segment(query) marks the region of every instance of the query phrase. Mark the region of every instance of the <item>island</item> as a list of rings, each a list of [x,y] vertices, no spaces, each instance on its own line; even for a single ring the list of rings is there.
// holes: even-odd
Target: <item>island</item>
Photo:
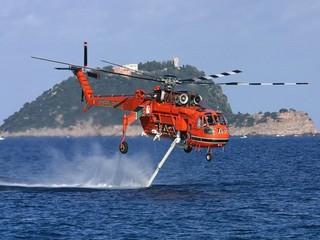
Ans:
[[[81,100],[81,90],[74,76],[62,81],[51,88],[44,92],[33,101],[24,104],[21,108],[6,119],[0,127],[0,136],[109,136],[121,134],[121,122],[123,112],[119,110],[110,108],[92,108],[85,112],[83,110],[84,104]],[[307,113],[290,109],[283,108],[276,112],[261,112],[254,114],[233,113],[227,97],[223,92],[221,86],[216,84],[213,84],[208,86],[190,85],[181,89],[199,93],[203,99],[201,104],[205,107],[217,110],[222,111],[228,120],[231,135],[237,136],[248,135],[313,135],[318,133],[314,123]],[[101,95],[116,94],[133,94],[136,88],[144,89],[147,92],[151,92],[154,86],[154,82],[135,80],[131,78],[112,75],[106,75],[98,79],[89,79],[96,93]],[[199,70],[195,67],[190,65],[177,66],[173,60],[159,62],[155,61],[136,64],[136,66],[140,71],[159,76],[169,73],[175,75],[179,78],[184,78],[197,77],[205,73]],[[142,131],[141,127],[137,124],[130,127],[128,131],[128,135],[135,136],[140,135]],[[107,66],[103,68],[111,71],[112,66]]]

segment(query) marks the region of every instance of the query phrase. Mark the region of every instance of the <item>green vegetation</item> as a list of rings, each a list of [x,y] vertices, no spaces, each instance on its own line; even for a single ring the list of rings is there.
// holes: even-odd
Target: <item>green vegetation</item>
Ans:
[[[283,108],[278,111],[280,112],[264,112],[264,113],[260,111],[256,117],[247,113],[245,114],[238,112],[239,113],[233,115],[229,121],[232,124],[237,127],[250,127],[255,125],[256,124],[260,124],[265,123],[270,119],[274,121],[280,121],[279,116],[279,114],[284,113],[291,111],[296,111],[293,109],[289,109]]]
[[[289,111],[289,110],[285,108],[281,108],[279,111],[280,113],[284,113]]]
[[[229,122],[237,127],[250,127],[254,125],[255,121],[255,120],[251,114],[247,113],[244,114],[239,112],[238,113],[233,115],[229,120]]]

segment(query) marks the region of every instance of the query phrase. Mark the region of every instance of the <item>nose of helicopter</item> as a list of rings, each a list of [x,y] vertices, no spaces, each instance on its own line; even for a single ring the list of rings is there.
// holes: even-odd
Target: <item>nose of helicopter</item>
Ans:
[[[208,127],[205,127],[202,132],[197,132],[197,134],[192,135],[191,138],[192,144],[199,147],[205,147],[203,148],[210,147],[221,147],[225,145],[229,140],[229,135],[228,128],[225,126],[212,126]]]

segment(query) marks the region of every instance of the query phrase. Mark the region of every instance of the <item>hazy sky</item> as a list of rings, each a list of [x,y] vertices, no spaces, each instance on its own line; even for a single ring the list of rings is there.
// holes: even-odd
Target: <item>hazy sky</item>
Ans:
[[[105,59],[123,64],[151,60],[166,60],[178,55],[183,64],[190,64],[209,73],[217,73],[238,68],[244,70],[242,74],[223,79],[233,81],[282,81],[293,82],[309,81],[311,86],[263,87],[227,86],[223,88],[228,97],[234,112],[278,111],[281,107],[292,108],[308,112],[320,128],[319,92],[320,88],[319,72],[320,40],[320,0],[314,0],[225,0],[221,1],[207,0],[153,0],[109,1],[57,0],[53,1],[33,0],[2,0],[0,10],[0,39],[1,99],[0,122],[19,109],[27,101],[33,101],[39,94],[72,74],[53,70],[54,65],[30,59],[30,55],[35,55],[69,61],[82,64],[82,41],[89,41],[89,64],[95,66],[103,66],[99,59]]]

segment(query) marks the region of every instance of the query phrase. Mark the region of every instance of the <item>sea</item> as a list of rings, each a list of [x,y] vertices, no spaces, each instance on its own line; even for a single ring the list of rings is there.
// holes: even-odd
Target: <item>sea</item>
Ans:
[[[7,138],[0,142],[0,239],[179,239],[320,239],[320,137],[305,137],[265,137],[231,138],[225,149],[215,149],[213,160],[209,162],[205,159],[205,151],[186,153],[179,147],[175,148],[150,187],[146,187],[148,181],[158,163],[170,145],[170,140],[153,141],[151,138],[141,137],[128,138],[129,154],[123,155],[118,152],[119,137],[83,137],[79,138],[67,137],[25,137]]]

